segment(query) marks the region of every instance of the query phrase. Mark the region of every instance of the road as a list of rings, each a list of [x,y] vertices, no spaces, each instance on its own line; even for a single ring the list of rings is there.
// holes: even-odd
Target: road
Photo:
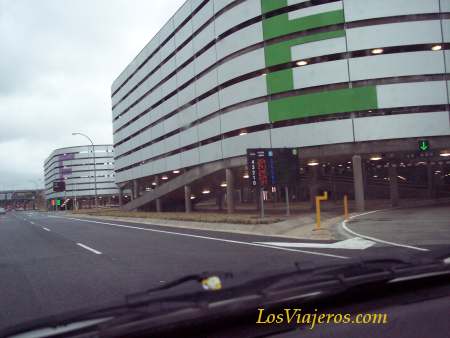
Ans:
[[[234,273],[233,283],[239,283],[246,279],[270,273],[294,268],[295,261],[301,265],[314,265],[343,263],[349,258],[370,257],[389,254],[385,244],[364,240],[361,248],[342,246],[327,242],[297,241],[280,238],[174,228],[123,222],[80,219],[53,213],[27,212],[13,212],[0,216],[0,324],[0,329],[22,322],[84,308],[97,308],[110,303],[124,300],[125,295],[161,285],[184,275],[206,271],[229,271]],[[392,250],[416,251],[388,245]],[[358,227],[358,231],[366,230]]]
[[[425,248],[431,245],[445,245],[450,246],[450,205],[437,205],[439,206],[409,208],[386,210],[368,213],[365,215],[351,219],[347,225],[354,235],[365,236],[394,244],[411,246],[421,248]]]

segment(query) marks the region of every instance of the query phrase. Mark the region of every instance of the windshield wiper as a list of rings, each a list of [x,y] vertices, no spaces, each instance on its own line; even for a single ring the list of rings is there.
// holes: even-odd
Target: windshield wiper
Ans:
[[[115,317],[99,325],[100,330],[135,321],[144,316],[150,319],[154,317],[165,318],[171,322],[177,318],[187,318],[191,316],[202,316],[213,312],[222,311],[231,306],[234,310],[250,308],[262,303],[267,304],[297,299],[298,300],[304,296],[321,298],[340,293],[355,286],[373,283],[385,283],[396,278],[415,275],[429,276],[436,272],[450,274],[450,263],[443,260],[450,256],[448,252],[405,259],[389,258],[363,259],[337,265],[315,266],[297,263],[296,268],[291,271],[260,277],[226,289],[212,287],[208,289],[205,285],[217,285],[217,277],[221,285],[222,279],[232,278],[233,274],[229,272],[208,272],[187,275],[160,286],[126,296],[126,302],[106,308],[88,312],[59,321],[55,320],[41,321],[41,326],[33,325],[32,330],[43,326],[54,327],[90,319],[110,317]],[[172,289],[191,281],[199,283],[202,287],[202,291],[168,296],[159,295],[158,292]],[[15,332],[30,331],[30,327]],[[205,292],[205,290],[219,290],[219,292]]]
[[[201,285],[203,292],[222,290],[223,285],[222,281],[234,277],[231,272],[216,271],[214,272],[203,272],[199,274],[190,274],[174,280],[164,285],[149,289],[143,292],[131,294],[125,296],[125,302],[119,303],[99,309],[87,311],[78,311],[70,314],[59,316],[53,316],[29,322],[1,331],[0,336],[8,336],[22,332],[28,332],[44,328],[54,329],[69,326],[74,323],[78,323],[103,318],[109,318],[106,322],[112,322],[119,323],[123,321],[132,321],[143,316],[147,316],[152,314],[152,309],[156,316],[159,311],[177,310],[183,308],[200,308],[201,302],[194,300],[190,297],[186,298],[184,294],[176,296],[156,298],[153,294],[157,292],[171,289],[191,281],[195,281]],[[158,308],[145,308],[147,305],[155,304]]]
[[[219,271],[213,272],[203,272],[199,274],[190,274],[174,280],[163,285],[153,288],[151,288],[145,291],[131,294],[126,296],[126,301],[128,305],[135,306],[139,304],[148,300],[148,295],[157,292],[171,289],[191,281],[195,281],[201,285],[203,290],[208,291],[217,291],[222,289],[223,285],[222,280],[233,278],[233,273],[229,272]]]
[[[359,259],[348,263],[331,266],[314,267],[306,265],[305,267],[301,264],[296,262],[297,271],[283,274],[278,276],[268,277],[273,279],[260,291],[267,295],[278,294],[279,288],[283,291],[290,287],[307,290],[316,289],[319,287],[339,289],[352,287],[358,285],[379,282],[387,282],[394,279],[401,280],[400,277],[411,275],[418,275],[423,274],[424,278],[435,271],[443,271],[443,274],[450,274],[450,263],[445,260],[449,255],[440,253],[435,253],[434,255],[425,257],[412,257],[408,259],[400,258],[391,258]]]

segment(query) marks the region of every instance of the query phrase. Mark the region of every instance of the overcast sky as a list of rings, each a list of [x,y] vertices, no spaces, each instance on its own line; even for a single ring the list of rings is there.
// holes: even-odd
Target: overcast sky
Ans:
[[[113,81],[184,2],[184,0],[0,0],[0,190],[34,188],[43,184],[43,162],[50,153],[57,148],[87,144],[84,138],[70,134],[77,131],[90,135],[97,144],[112,143],[112,133],[110,87]]]

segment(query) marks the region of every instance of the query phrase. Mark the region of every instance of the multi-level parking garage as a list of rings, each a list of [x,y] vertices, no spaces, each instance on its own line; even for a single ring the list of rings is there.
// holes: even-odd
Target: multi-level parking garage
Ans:
[[[45,182],[45,192],[48,208],[52,208],[58,207],[74,209],[79,208],[89,208],[95,206],[95,197],[97,196],[97,206],[119,205],[119,191],[114,179],[114,151],[112,145],[94,145],[95,153],[93,151],[93,147],[90,145],[57,149],[52,152],[46,160],[44,164]],[[54,192],[53,187],[54,182],[65,182],[65,191]]]
[[[298,195],[313,196],[333,179],[356,199],[358,208],[364,210],[364,199],[376,190],[385,191],[395,204],[404,179],[413,186],[423,186],[428,195],[436,194],[436,186],[448,187],[450,135],[449,108],[450,84],[450,0],[344,0],[340,1],[310,0],[188,0],[112,84],[112,102],[116,180],[119,186],[132,188],[134,200],[124,207],[130,210],[154,205],[160,210],[162,199],[185,197],[187,211],[191,200],[205,194],[226,190],[232,212],[234,191],[240,189],[240,199],[246,192],[245,154],[247,148],[298,147],[303,166],[301,179],[309,184]],[[421,153],[417,142],[425,137],[431,148]]]

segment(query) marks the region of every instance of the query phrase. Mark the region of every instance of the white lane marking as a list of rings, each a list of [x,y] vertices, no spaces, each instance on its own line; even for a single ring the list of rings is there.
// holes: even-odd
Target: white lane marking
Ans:
[[[290,242],[254,242],[256,243],[265,244],[275,246],[295,248],[303,248],[338,249],[361,250],[364,250],[374,245],[376,243],[359,237],[355,237],[353,238],[333,243],[304,243],[294,242],[288,243]]]
[[[98,255],[102,254],[101,252],[94,249],[81,243],[77,243],[77,245],[81,247]]]
[[[343,221],[342,224],[342,228],[346,231],[352,234],[352,235],[367,239],[371,241],[390,245],[400,247],[416,250],[421,251],[429,251],[428,249],[402,244],[387,241],[358,233],[352,230],[347,227],[347,221]],[[379,211],[383,211],[382,210],[379,210],[371,212],[357,215],[356,215],[350,218],[354,218],[358,217]]]
[[[36,224],[32,221],[28,221],[30,222],[30,224],[34,225]]]
[[[389,209],[377,209],[379,210],[375,210],[359,214],[351,216],[352,217],[348,217],[351,219],[367,215],[378,212],[382,211],[391,210]]]
[[[63,217],[51,216],[54,218],[59,218],[79,221],[108,225],[118,227],[147,231],[161,233],[170,235],[174,235],[187,237],[217,241],[228,243],[238,244],[252,246],[270,248],[283,251],[296,252],[314,255],[321,256],[343,259],[349,259],[349,257],[324,253],[317,252],[292,249],[279,247],[263,244],[248,242],[224,239],[212,237],[181,233],[169,231],[146,228],[139,227],[112,223],[81,219],[67,217]]]
[[[43,227],[44,230],[50,232],[51,230],[45,227]]]

